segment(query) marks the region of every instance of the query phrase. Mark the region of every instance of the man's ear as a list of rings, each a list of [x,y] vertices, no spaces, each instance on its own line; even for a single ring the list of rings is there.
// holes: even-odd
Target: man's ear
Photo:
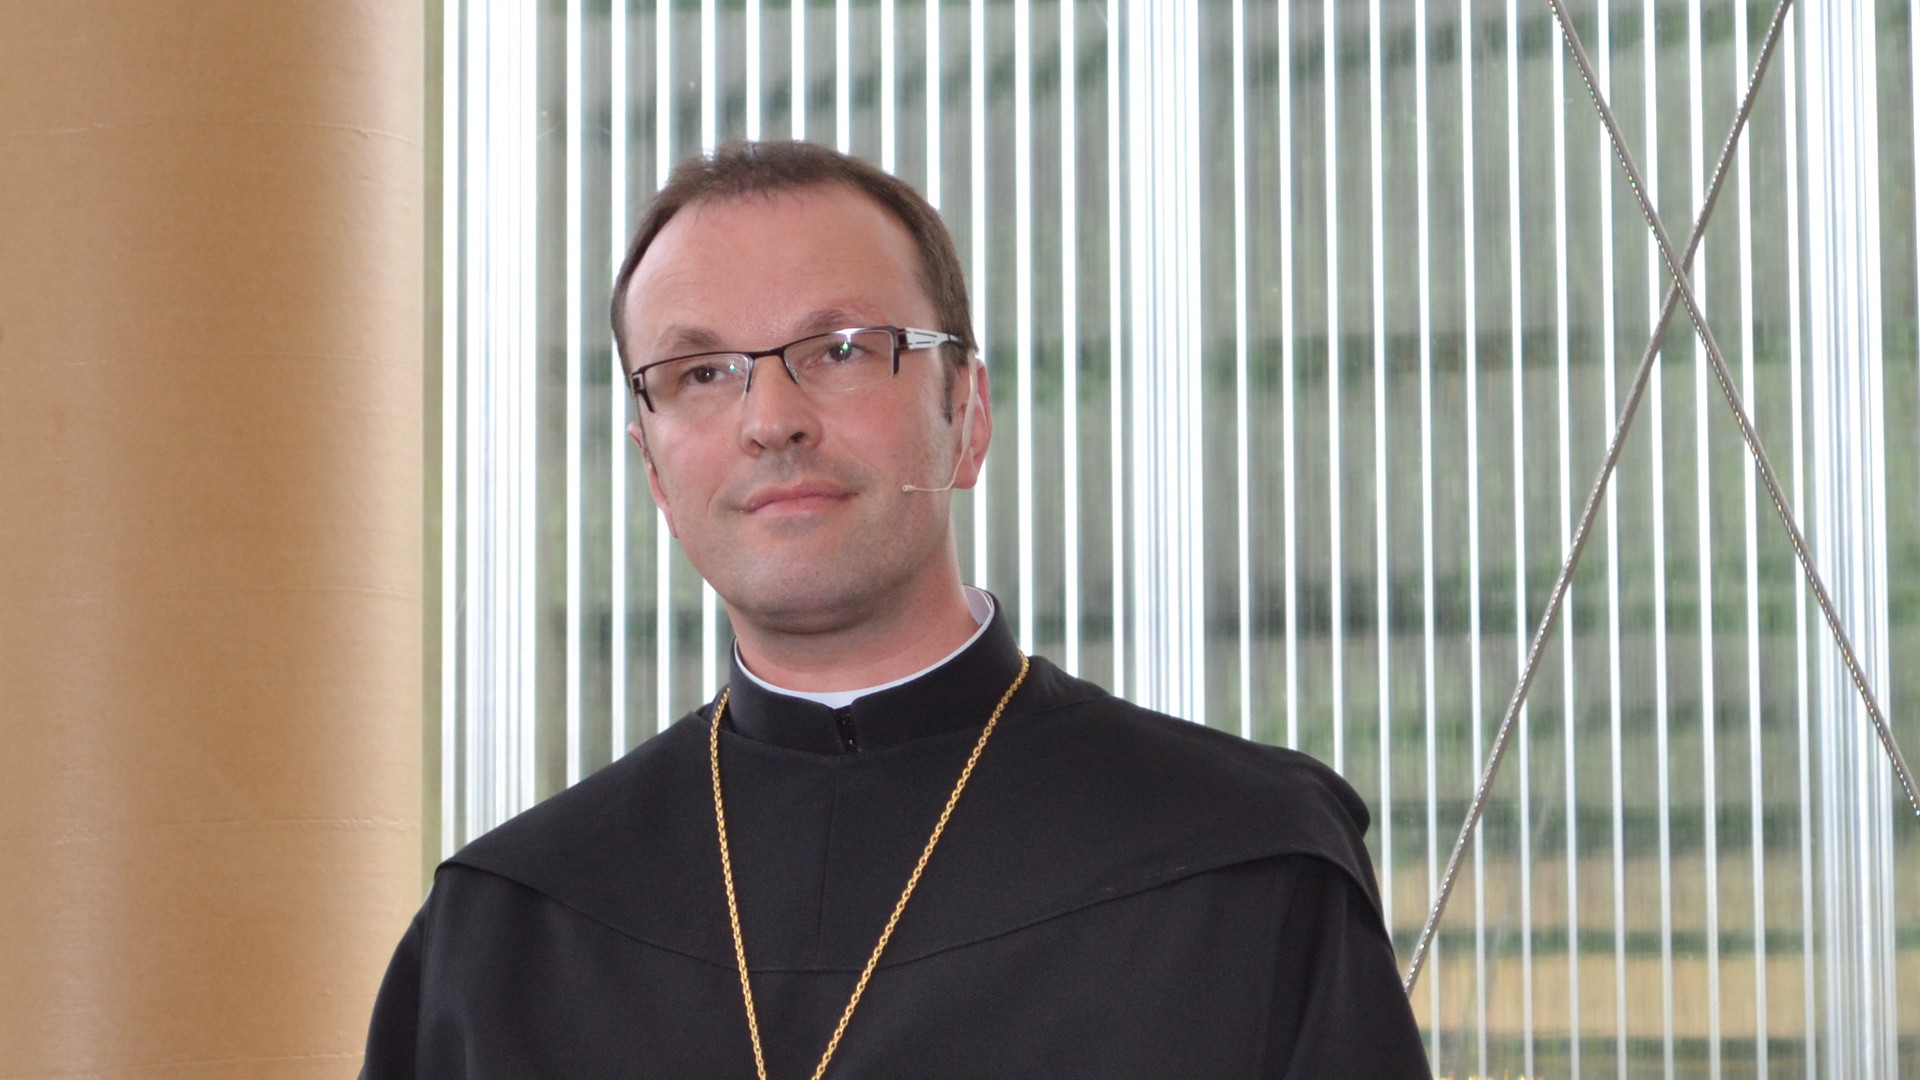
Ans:
[[[671,535],[678,538],[669,502],[640,424],[637,420],[629,423],[628,433],[640,450],[646,467],[650,491],[655,502],[665,518]]]
[[[976,356],[970,359],[967,370],[962,375],[967,396],[957,415],[965,428],[960,434],[962,459],[957,463],[956,477],[953,486],[958,489],[972,489],[978,482],[991,441],[992,429],[990,386],[984,361]]]

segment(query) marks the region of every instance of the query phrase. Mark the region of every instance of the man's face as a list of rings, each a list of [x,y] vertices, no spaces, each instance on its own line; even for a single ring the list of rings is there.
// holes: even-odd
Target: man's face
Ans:
[[[948,495],[902,491],[903,484],[938,487],[954,475],[970,378],[953,379],[951,402],[944,402],[946,356],[936,349],[902,353],[899,374],[873,387],[844,393],[811,395],[793,382],[775,357],[760,358],[748,394],[713,417],[685,418],[642,410],[631,431],[646,452],[651,491],[692,563],[728,603],[734,617],[793,634],[849,627],[891,604],[912,603],[935,581],[955,576]],[[706,350],[771,348],[825,330],[884,325],[939,329],[935,308],[922,287],[919,256],[906,229],[875,201],[849,187],[826,186],[689,205],[660,231],[630,281],[622,315],[631,364]],[[991,433],[982,372],[970,446],[957,475],[957,487],[973,485]]]

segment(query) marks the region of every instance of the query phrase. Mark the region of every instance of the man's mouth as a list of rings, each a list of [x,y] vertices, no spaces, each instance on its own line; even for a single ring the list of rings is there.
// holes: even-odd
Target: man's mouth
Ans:
[[[809,512],[827,508],[850,497],[852,492],[841,486],[819,482],[807,482],[759,489],[750,494],[743,504],[743,512],[750,514],[767,513],[780,514]]]

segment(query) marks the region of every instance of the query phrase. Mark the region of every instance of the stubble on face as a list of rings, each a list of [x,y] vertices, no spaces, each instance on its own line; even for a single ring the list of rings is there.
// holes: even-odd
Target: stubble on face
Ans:
[[[765,630],[790,635],[834,634],[887,617],[890,608],[912,593],[916,576],[935,559],[952,557],[947,499],[900,491],[901,484],[854,460],[802,451],[769,457],[765,466],[716,493],[716,544],[682,536],[683,547],[694,566],[726,600],[735,620],[746,619]],[[755,492],[794,485],[821,485],[834,489],[839,505],[798,515],[748,507]],[[936,471],[930,455],[915,474]],[[741,541],[731,547],[722,536]]]

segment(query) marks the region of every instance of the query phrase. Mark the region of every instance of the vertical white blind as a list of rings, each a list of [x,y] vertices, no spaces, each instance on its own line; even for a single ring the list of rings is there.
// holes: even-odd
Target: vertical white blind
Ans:
[[[814,137],[873,160],[918,185],[949,221],[969,273],[1000,433],[980,489],[957,500],[963,568],[1004,600],[1022,644],[1148,705],[1320,756],[1345,772],[1375,811],[1371,843],[1397,949],[1408,953],[1668,285],[1661,263],[1542,0],[945,0],[446,0],[437,740],[442,852],[599,767],[713,694],[727,673],[726,612],[668,539],[624,430],[632,411],[611,354],[606,295],[632,226],[676,159],[733,137]],[[1920,1071],[1920,903],[1911,884],[1920,846],[1702,356],[1680,319],[1669,339],[1415,1001],[1440,1076],[1891,1076]],[[1896,727],[1919,740],[1920,656],[1920,382],[1913,72],[1920,41],[1908,3],[1805,3],[1791,21],[1691,279]],[[1568,5],[1671,232],[1685,235],[1773,9],[1721,0],[1586,0]]]
[[[1817,359],[1810,377],[1811,467],[1825,481],[1812,489],[1813,536],[1831,569],[1830,589],[1853,632],[1866,642],[1864,661],[1874,670],[1887,670],[1887,531],[1885,414],[1876,406],[1885,396],[1881,310],[1880,178],[1876,169],[1808,169],[1808,201],[1827,210],[1809,217],[1807,270],[1810,354]],[[1882,809],[1891,801],[1889,778],[1845,673],[1832,650],[1820,650],[1814,728],[1817,773],[1814,818],[1829,843],[1820,849],[1817,889],[1824,897],[1815,931],[1823,942],[1821,984],[1828,994],[1833,1028],[1829,1041],[1835,1075],[1888,1078],[1901,1075],[1896,1047],[1897,1005],[1892,826]],[[1805,20],[1808,150],[1834,160],[1871,162],[1879,151],[1874,26],[1831,9],[1810,10]]]

